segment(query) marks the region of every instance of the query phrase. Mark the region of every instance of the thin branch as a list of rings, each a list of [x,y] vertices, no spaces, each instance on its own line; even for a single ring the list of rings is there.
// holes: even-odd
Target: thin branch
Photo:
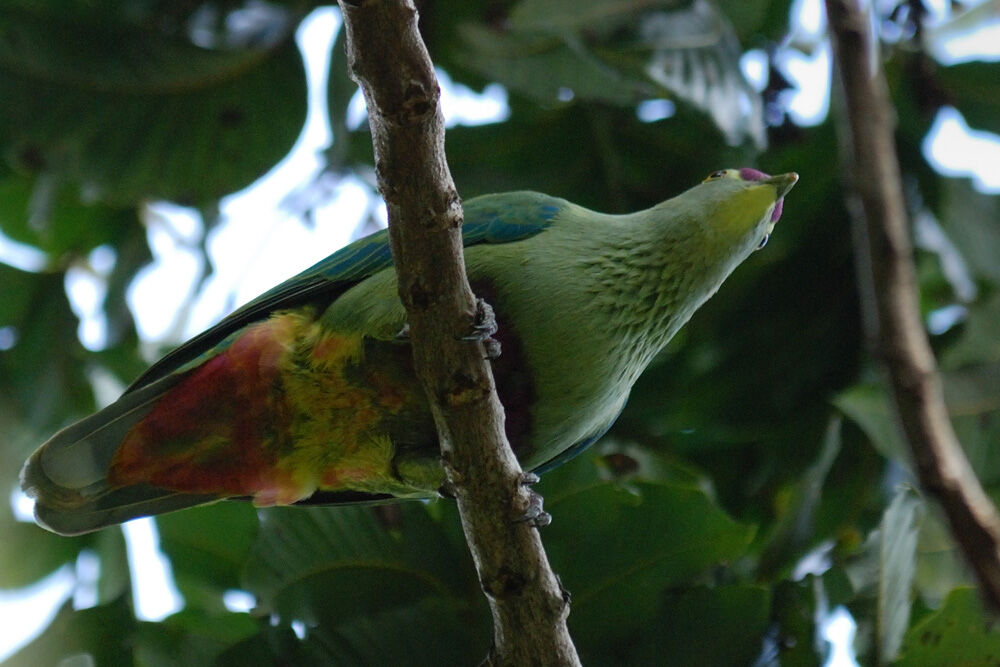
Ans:
[[[978,577],[983,594],[994,610],[1000,610],[1000,516],[978,481],[954,433],[944,402],[936,363],[919,315],[918,292],[911,240],[893,134],[894,116],[881,68],[874,66],[872,37],[867,14],[860,9],[857,0],[825,0],[842,84],[850,133],[850,171],[861,205],[855,218],[860,244],[859,266],[866,267],[875,309],[875,345],[887,372],[898,416],[911,451],[921,485],[939,501],[950,524],[952,533]]]
[[[567,596],[549,566],[537,529],[514,519],[526,512],[531,501],[521,470],[504,436],[504,419],[483,344],[461,340],[482,315],[465,275],[461,234],[462,208],[445,159],[443,121],[439,106],[439,88],[428,53],[417,29],[417,13],[411,0],[339,0],[345,21],[347,54],[352,76],[361,85],[367,102],[379,185],[388,207],[391,245],[399,282],[400,296],[406,309],[416,370],[427,391],[438,430],[447,476],[458,503],[466,538],[494,618],[494,645],[487,662],[499,665],[579,665],[566,625],[569,608]]]

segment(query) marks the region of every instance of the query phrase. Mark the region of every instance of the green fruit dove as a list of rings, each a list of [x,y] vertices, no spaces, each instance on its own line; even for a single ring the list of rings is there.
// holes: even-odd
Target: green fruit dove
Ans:
[[[434,422],[413,368],[385,230],[353,243],[254,300],[154,364],[115,403],[57,433],[27,460],[21,485],[34,500],[38,522],[56,533],[75,535],[131,519],[229,498],[250,499],[257,505],[356,502],[433,496],[444,482]],[[564,462],[600,437],[617,418],[637,377],[676,332],[750,253],[764,245],[782,211],[783,198],[799,178],[793,173],[773,176],[745,167],[715,172],[698,186],[647,210],[627,215],[599,214],[558,198],[527,191],[488,195],[465,202],[465,259],[471,286],[495,308],[501,354],[493,363],[497,389],[505,409],[507,435],[524,469],[540,472]]]

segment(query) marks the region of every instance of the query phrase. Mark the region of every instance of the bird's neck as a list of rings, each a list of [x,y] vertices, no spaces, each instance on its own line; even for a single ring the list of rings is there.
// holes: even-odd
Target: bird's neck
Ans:
[[[678,221],[676,211],[667,212],[662,206],[615,219],[605,240],[606,251],[593,254],[588,270],[594,296],[593,306],[599,309],[612,337],[629,360],[625,372],[638,374],[688,320],[697,308],[715,292],[724,277],[708,261],[704,241],[690,232],[698,222]]]

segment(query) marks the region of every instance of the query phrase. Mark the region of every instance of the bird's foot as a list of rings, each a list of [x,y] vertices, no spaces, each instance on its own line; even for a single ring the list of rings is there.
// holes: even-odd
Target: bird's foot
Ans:
[[[552,520],[552,516],[543,510],[543,497],[532,489],[528,488],[528,505],[521,516],[515,519],[515,523],[527,523],[536,528],[540,528],[549,525]],[[521,474],[520,486],[529,487],[537,482],[541,479],[536,474],[529,472]]]
[[[493,307],[483,299],[477,297],[476,304],[476,311],[471,329],[469,333],[462,337],[462,340],[473,341],[482,341],[489,338],[497,332],[498,328]]]
[[[495,359],[499,357],[501,352],[500,342],[492,337],[497,332],[498,328],[494,310],[483,298],[477,298],[476,305],[476,311],[471,329],[468,334],[462,336],[460,340],[483,343],[488,359]]]
[[[396,333],[395,338],[401,341],[409,341],[410,337],[410,327],[408,323],[404,323],[400,331]]]

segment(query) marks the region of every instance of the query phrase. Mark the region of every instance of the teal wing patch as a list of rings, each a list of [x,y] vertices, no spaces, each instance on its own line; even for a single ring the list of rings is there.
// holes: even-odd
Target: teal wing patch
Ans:
[[[558,212],[568,203],[564,200],[533,192],[523,191],[477,197],[464,203],[463,245],[467,247],[484,243],[507,243],[531,237],[548,227]],[[320,279],[327,284],[354,283],[392,265],[387,230],[382,230],[349,245],[258,298],[244,308],[253,306],[256,302],[280,295],[284,286],[300,281]]]
[[[188,341],[156,362],[127,389],[131,392],[203,360],[204,355],[225,342],[248,324],[265,319],[272,312],[314,302],[330,302],[354,284],[392,265],[392,260],[387,231],[382,230],[352,243],[247,303],[214,326]],[[477,197],[464,203],[463,245],[467,247],[484,243],[505,243],[518,241],[538,234],[550,225],[557,214],[568,204],[565,200],[534,192],[520,191]]]
[[[556,215],[569,204],[565,200],[534,192],[522,191],[517,192],[482,196],[471,200],[464,205],[465,220],[463,228],[463,241],[465,247],[485,243],[506,243],[524,239],[536,235],[551,225]]]

